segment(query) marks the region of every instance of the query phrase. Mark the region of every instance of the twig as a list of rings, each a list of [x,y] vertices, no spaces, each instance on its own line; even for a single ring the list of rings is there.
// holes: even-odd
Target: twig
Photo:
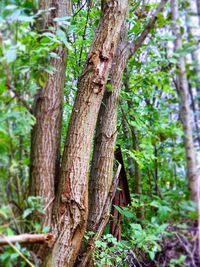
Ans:
[[[51,199],[50,200],[44,208],[44,211],[46,211],[52,203],[54,201],[55,197],[54,197]]]
[[[196,267],[196,266],[193,255],[190,249],[187,245],[188,245],[188,241],[180,234],[176,233],[175,235],[176,235],[180,243],[185,250],[188,254],[192,262],[192,266],[195,267]],[[183,237],[183,241],[182,239]]]
[[[152,16],[149,22],[146,26],[145,28],[136,40],[129,44],[129,56],[131,57],[136,51],[144,41],[149,33],[150,31],[153,27],[158,18],[158,14],[162,11],[165,5],[168,0],[161,0],[160,4],[157,7],[155,12]]]
[[[73,18],[82,10],[87,2],[87,0],[85,2],[78,10],[73,16]]]
[[[32,115],[32,110],[25,100],[21,95],[21,94],[14,89],[11,85],[7,83],[7,88],[14,93],[15,97],[19,100],[19,103],[20,101],[22,105],[23,103],[23,105]]]

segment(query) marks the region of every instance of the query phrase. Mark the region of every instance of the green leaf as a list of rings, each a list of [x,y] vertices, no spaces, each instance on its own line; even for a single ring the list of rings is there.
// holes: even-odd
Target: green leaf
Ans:
[[[33,208],[29,208],[25,210],[24,210],[23,214],[23,218],[25,218],[29,216],[34,210]]]
[[[63,30],[59,29],[56,31],[56,34],[59,38],[65,45],[65,46],[69,45],[67,44],[68,42],[67,41],[66,34]]]

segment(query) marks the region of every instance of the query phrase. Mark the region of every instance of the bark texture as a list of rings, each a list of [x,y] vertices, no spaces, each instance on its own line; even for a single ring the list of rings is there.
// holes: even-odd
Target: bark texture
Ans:
[[[106,90],[99,113],[98,118],[96,132],[95,143],[92,162],[91,173],[90,185],[89,190],[89,206],[88,229],[95,230],[101,218],[102,210],[104,206],[112,181],[113,166],[114,150],[114,146],[116,138],[117,132],[116,128],[117,114],[117,107],[123,72],[127,62],[128,56],[127,44],[124,41],[124,35],[127,33],[122,30],[121,38],[113,63],[111,71],[111,79],[110,83],[112,86],[110,90]]]
[[[111,79],[110,83],[112,86],[110,92],[108,89],[105,93],[98,117],[96,132],[95,144],[94,148],[91,172],[91,181],[89,191],[89,205],[88,228],[90,230],[95,230],[97,224],[98,225],[104,204],[107,197],[109,188],[112,181],[113,162],[114,152],[114,146],[117,133],[116,129],[117,115],[117,107],[121,86],[122,79],[125,68],[129,59],[141,45],[156,22],[158,13],[162,10],[167,0],[162,0],[146,27],[139,37],[132,43],[127,42],[125,37],[126,33],[123,28],[122,30],[121,37],[112,66],[111,73]]]
[[[177,67],[178,73],[177,77],[178,91],[180,98],[180,108],[181,118],[183,126],[185,140],[184,140],[187,162],[187,168],[189,183],[191,194],[192,199],[197,202],[198,192],[198,176],[196,158],[193,138],[192,123],[192,115],[190,107],[190,101],[187,77],[185,63],[185,59],[182,55],[178,59]],[[171,6],[173,25],[173,32],[176,37],[175,44],[175,50],[182,49],[182,38],[180,30],[180,26],[178,25],[177,20],[179,18],[178,3],[176,0],[171,0]]]
[[[57,235],[56,243],[47,258],[43,266],[73,266],[75,260],[85,231],[87,219],[88,207],[88,198],[87,194],[88,186],[88,177],[89,159],[92,145],[92,141],[98,113],[103,96],[104,90],[108,75],[119,38],[121,26],[125,19],[128,8],[128,0],[105,0],[103,6],[102,15],[99,26],[86,62],[86,65],[80,78],[78,84],[78,90],[67,135],[64,151],[61,170],[61,177],[59,183],[58,191],[54,208],[54,216],[53,220],[54,224],[53,230]]]
[[[65,79],[66,59],[67,52],[65,46],[59,46],[55,51],[60,58],[52,58],[49,63],[51,65],[55,68],[54,74],[48,74],[46,82],[43,88],[40,88],[35,99],[34,111],[34,115],[36,118],[36,124],[33,128],[31,142],[30,186],[30,194],[33,195],[45,198],[45,205],[49,205],[46,211],[46,215],[43,220],[43,225],[51,225],[51,216],[52,204],[55,193],[55,180],[58,173],[59,163],[60,137],[61,133],[62,108],[63,104],[63,91]],[[58,27],[52,20],[56,17],[62,17],[70,14],[71,7],[70,0],[58,0],[54,1],[46,0],[42,0],[40,9],[51,10],[45,14],[40,23],[40,30],[46,30],[51,25]]]

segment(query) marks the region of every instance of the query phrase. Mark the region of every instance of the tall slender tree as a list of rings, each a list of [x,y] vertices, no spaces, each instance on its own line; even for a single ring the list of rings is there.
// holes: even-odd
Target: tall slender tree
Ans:
[[[184,56],[180,55],[178,59],[177,66],[178,73],[177,76],[177,86],[178,92],[180,99],[180,110],[184,133],[185,137],[184,139],[185,147],[187,162],[187,167],[189,183],[191,194],[192,199],[197,202],[198,192],[198,178],[197,165],[193,138],[192,123],[192,116],[190,106],[190,100],[186,70],[185,64],[185,60]],[[171,7],[173,26],[173,32],[176,37],[175,44],[175,50],[178,51],[182,49],[182,38],[179,24],[178,23],[179,14],[178,3],[176,0],[171,0]]]

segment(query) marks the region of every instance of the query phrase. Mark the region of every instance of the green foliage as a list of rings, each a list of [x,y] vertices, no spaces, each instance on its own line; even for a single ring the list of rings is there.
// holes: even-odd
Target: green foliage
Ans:
[[[104,235],[101,239],[96,241],[95,244],[96,249],[95,250],[93,254],[93,257],[98,267],[100,267],[104,265],[117,266],[121,266],[122,262],[123,264],[123,259],[127,252],[127,248],[129,248],[124,244],[122,243],[117,241],[117,239],[110,234],[106,234],[108,235]]]
[[[169,237],[168,225],[172,223],[178,224],[185,220],[194,221],[197,217],[196,205],[189,199],[189,195],[185,154],[183,140],[184,136],[179,113],[179,100],[174,81],[176,64],[181,56],[187,56],[194,52],[199,41],[197,36],[187,36],[182,18],[178,22],[181,26],[181,32],[184,36],[183,43],[183,48],[172,53],[167,47],[171,46],[175,39],[170,29],[171,25],[170,15],[166,13],[158,14],[158,21],[156,25],[151,31],[150,36],[128,63],[122,87],[118,113],[118,137],[117,142],[121,144],[132,200],[130,207],[115,207],[123,216],[122,242],[119,242],[109,234],[96,241],[96,249],[93,256],[98,266],[106,264],[113,266],[126,266],[124,259],[132,249],[136,255],[140,250],[149,259],[154,260],[161,247],[162,236]],[[27,197],[29,184],[30,139],[32,126],[36,123],[31,111],[37,90],[46,85],[47,74],[53,74],[56,70],[50,65],[50,60],[59,58],[55,49],[63,44],[68,50],[66,78],[64,92],[64,110],[63,115],[62,150],[76,94],[78,79],[83,69],[100,17],[100,1],[86,1],[83,7],[83,1],[73,1],[73,17],[54,18],[55,28],[52,24],[48,29],[37,29],[37,22],[44,11],[39,10],[39,1],[20,0],[3,0],[0,4],[0,142],[0,200],[0,232],[9,236],[20,232],[31,231],[38,233],[50,231],[48,227],[41,228],[39,217],[44,216],[43,199],[36,197]],[[150,15],[155,9],[155,3],[146,4],[142,6],[142,1],[130,1],[130,9],[128,21],[128,38],[130,42],[138,37],[149,21]],[[1,263],[5,266],[25,265],[19,254],[7,245],[0,257]],[[198,60],[187,63],[187,72],[190,85],[193,89],[200,84],[196,71]],[[134,175],[137,165],[141,176],[141,187],[142,195],[135,191],[136,182]],[[170,260],[170,267],[184,264],[185,256]],[[28,250],[16,243],[17,248],[24,256],[29,257]],[[185,9],[189,3],[181,0],[182,16],[185,16]],[[138,219],[138,211],[144,209],[145,220]],[[112,94],[115,89],[109,82],[105,89]],[[89,232],[85,237],[86,241],[94,234]]]
[[[27,262],[25,261],[20,261],[21,259],[21,255],[19,255],[19,253],[12,248],[8,246],[7,245],[3,252],[0,256],[0,263],[3,263],[3,266],[8,267],[12,267],[18,262],[20,262],[20,266],[23,267],[27,266]],[[24,256],[24,257],[28,258],[30,255],[29,251],[25,248],[21,247],[22,246],[18,243],[16,243],[15,246],[19,252],[20,251]]]

